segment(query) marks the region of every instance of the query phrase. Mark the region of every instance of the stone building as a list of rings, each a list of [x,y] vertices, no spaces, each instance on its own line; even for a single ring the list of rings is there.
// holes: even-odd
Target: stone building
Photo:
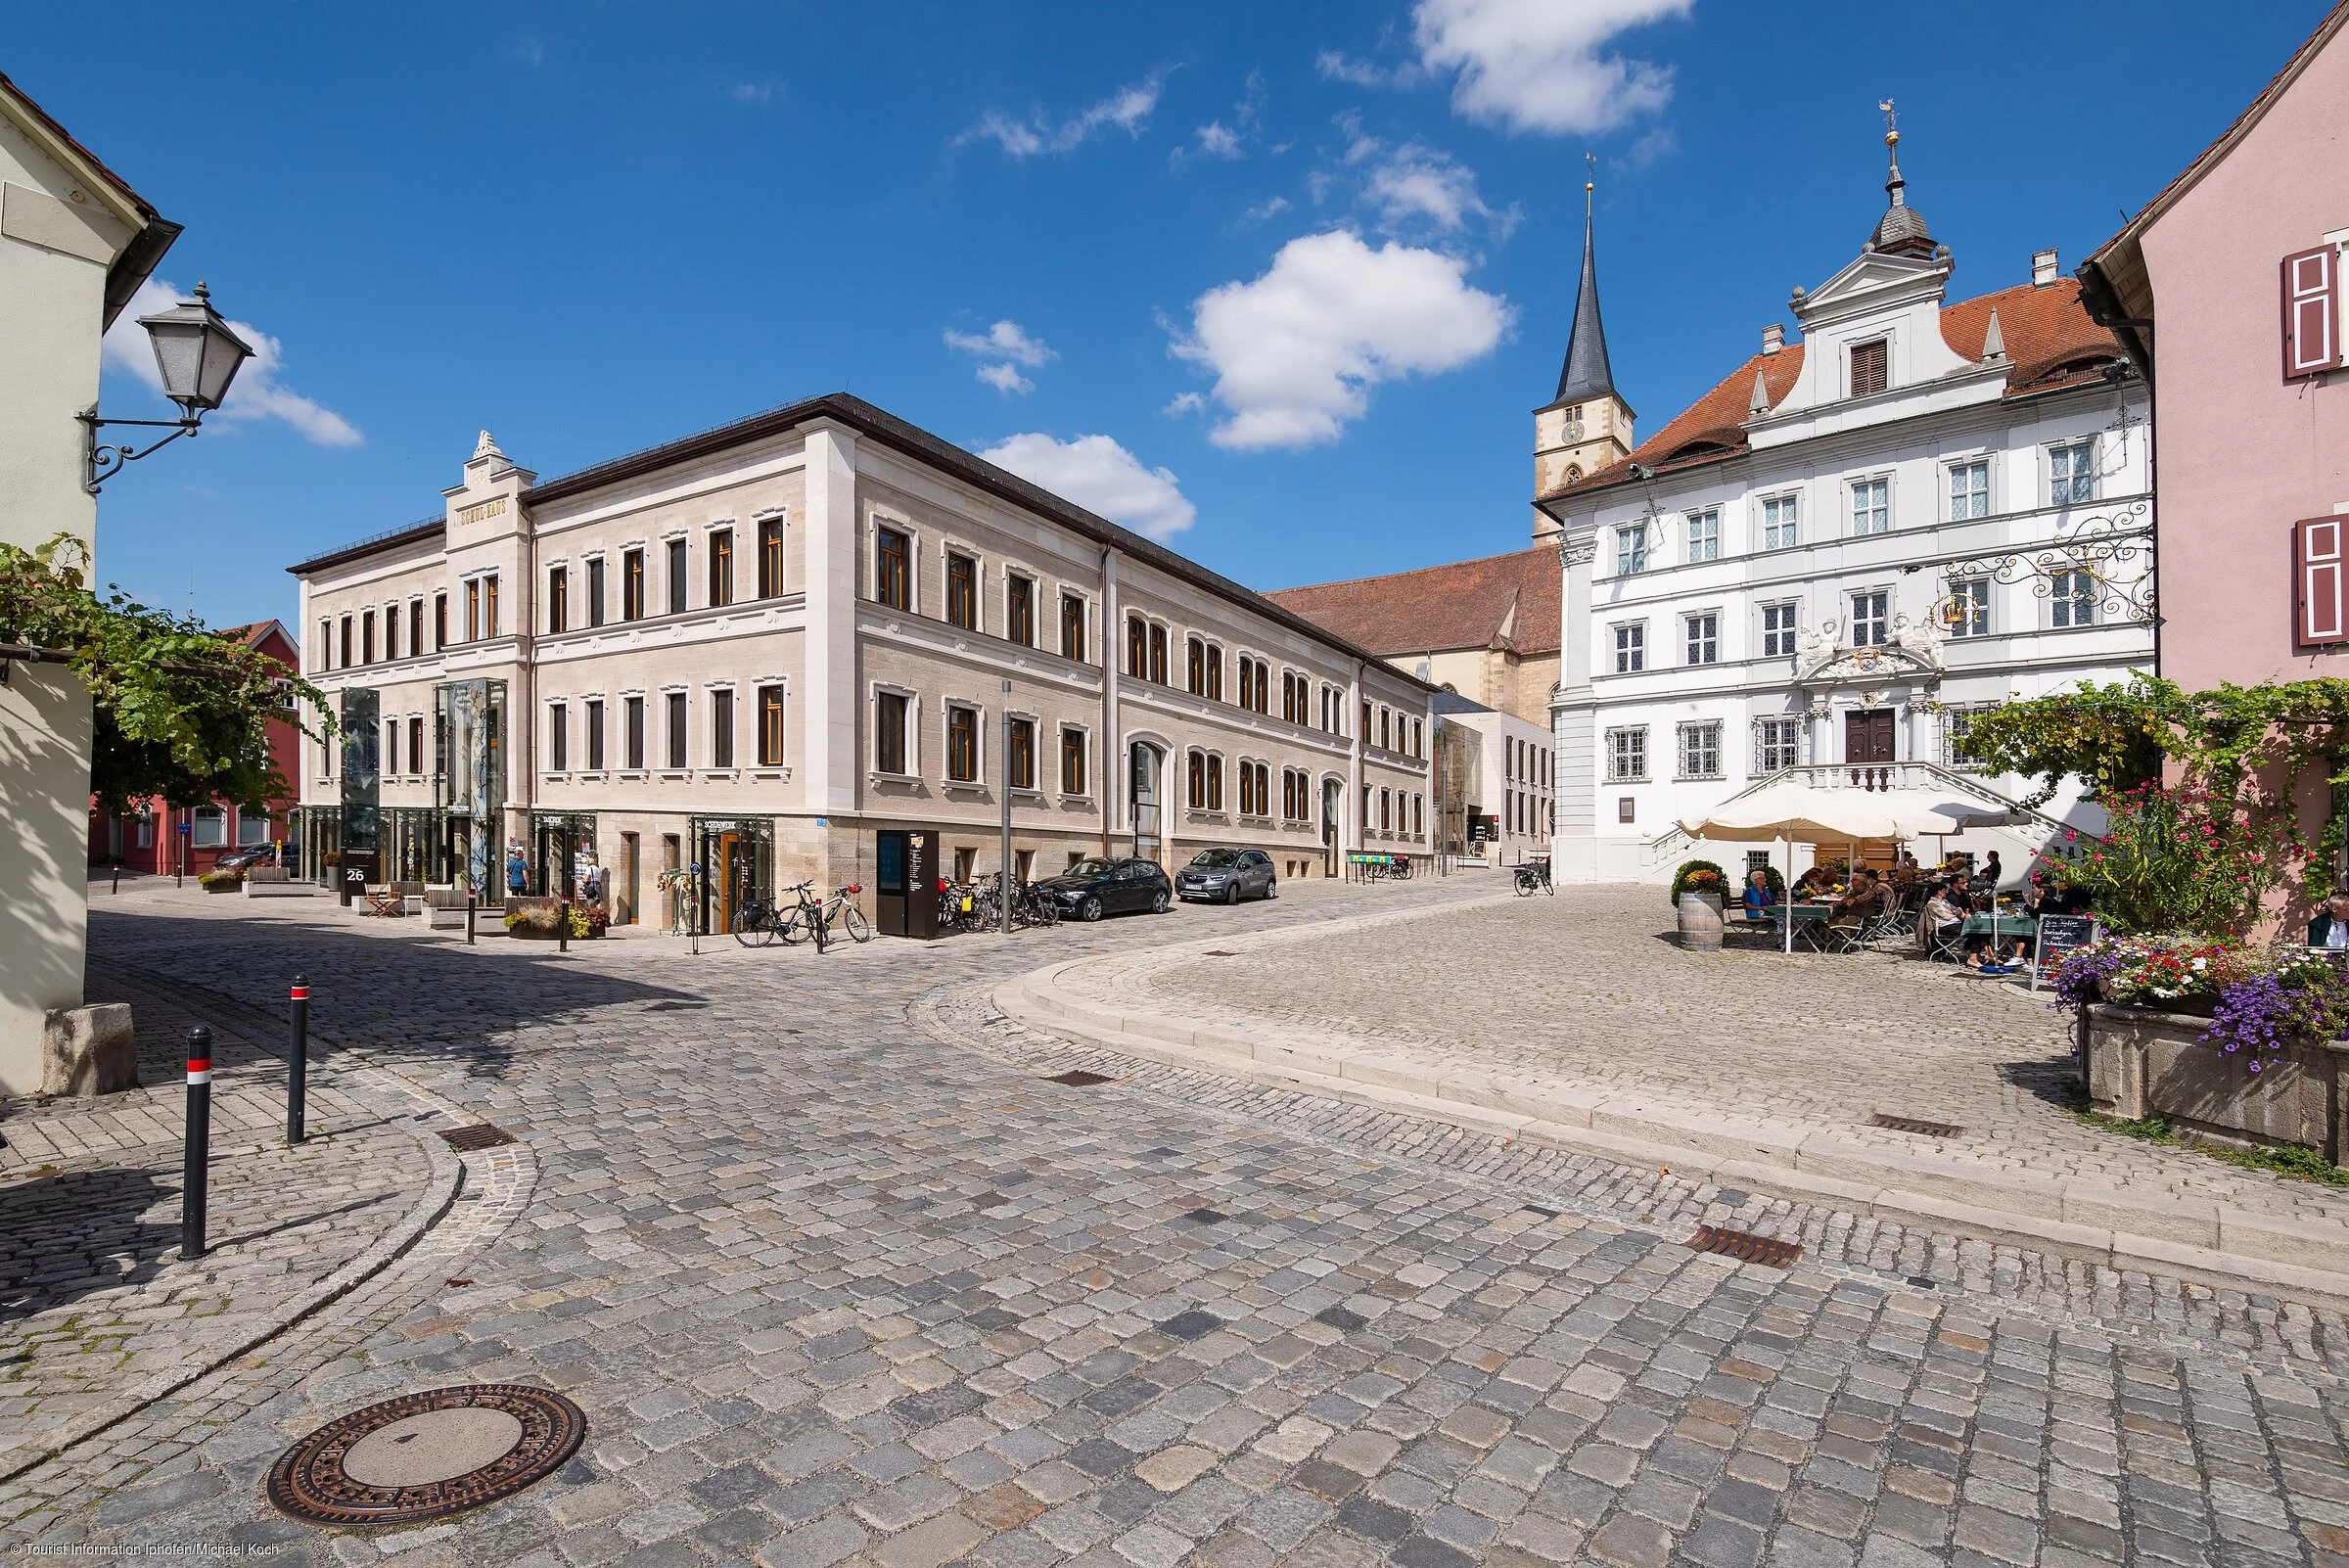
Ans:
[[[1568,879],[1663,880],[1693,848],[1675,827],[1790,768],[1823,786],[1926,785],[1985,813],[2002,810],[2028,781],[1985,777],[1965,750],[1965,727],[1983,709],[2148,667],[2154,642],[2145,576],[2152,523],[2146,387],[2046,251],[2031,258],[2030,281],[1957,301],[1946,299],[1956,260],[1907,198],[1896,157],[1886,185],[1889,203],[1858,256],[1791,303],[1801,342],[1769,325],[1756,352],[1643,442],[1577,475],[1599,433],[1629,432],[1632,421],[1604,353],[1589,243],[1562,396],[1580,419],[1558,427],[1554,408],[1537,416],[1537,499],[1562,566],[1562,677],[1551,710],[1557,755],[1556,874]],[[2059,822],[2024,815],[2016,826],[1926,848],[1997,850],[2018,870]],[[2094,828],[2102,814],[2063,795],[2047,808]]]
[[[939,827],[949,876],[994,869],[1007,795],[1017,875],[1048,876],[1087,853],[1133,853],[1176,864],[1209,843],[1263,848],[1286,877],[1336,875],[1350,851],[1424,854],[1430,829],[1431,688],[1299,615],[853,397],[801,402],[547,482],[507,458],[484,433],[438,516],[291,567],[300,583],[303,670],[341,709],[346,738],[304,764],[305,866],[337,853],[384,878],[501,886],[499,865],[520,849],[535,890],[557,889],[591,855],[617,919],[726,923],[737,899],[812,877],[822,888],[872,882],[877,829]],[[699,863],[708,889],[682,911],[662,872]]]

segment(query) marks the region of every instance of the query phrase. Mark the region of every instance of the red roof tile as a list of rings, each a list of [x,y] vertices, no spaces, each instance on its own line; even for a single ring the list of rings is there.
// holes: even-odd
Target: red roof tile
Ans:
[[[2009,397],[2038,392],[2099,373],[2103,365],[2124,357],[2120,346],[2109,332],[2094,323],[2079,303],[2077,280],[2066,278],[2045,287],[2025,284],[1943,307],[1940,325],[1945,344],[1967,360],[1981,356],[1991,311],[1996,308],[2010,369],[2004,394]],[[1797,343],[1773,355],[1757,353],[1635,449],[1629,458],[1547,492],[1542,499],[1603,486],[1625,480],[1634,461],[1662,472],[1745,450],[1755,374],[1762,373],[1771,404],[1775,407],[1791,390],[1803,364],[1804,346]]]
[[[1500,646],[1526,656],[1559,651],[1561,576],[1555,549],[1538,548],[1398,574],[1272,591],[1265,596],[1336,635],[1381,656]]]

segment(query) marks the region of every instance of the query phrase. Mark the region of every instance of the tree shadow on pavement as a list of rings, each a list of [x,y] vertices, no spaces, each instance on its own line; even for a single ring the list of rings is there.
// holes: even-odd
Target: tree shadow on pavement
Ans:
[[[151,1170],[117,1168],[35,1176],[0,1186],[0,1322],[9,1322],[75,1301],[95,1291],[115,1289],[155,1276],[162,1268],[166,1250],[177,1243],[179,1228],[177,1186]]]

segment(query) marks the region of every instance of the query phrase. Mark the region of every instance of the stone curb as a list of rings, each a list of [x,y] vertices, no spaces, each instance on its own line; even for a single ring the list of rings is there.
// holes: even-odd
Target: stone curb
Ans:
[[[134,1415],[253,1351],[363,1284],[410,1249],[449,1212],[461,1188],[465,1167],[455,1150],[434,1132],[420,1129],[416,1141],[423,1148],[432,1172],[424,1197],[397,1224],[333,1273],[289,1300],[253,1333],[197,1361],[155,1374],[115,1399],[91,1409],[21,1449],[0,1453],[0,1483],[12,1480]],[[381,1116],[417,1125],[433,1117],[463,1121],[463,1112],[380,1067],[336,1070],[337,1087]],[[428,1108],[425,1116],[386,1103],[392,1093]]]
[[[1620,1163],[1660,1167],[1718,1183],[2108,1266],[2165,1274],[2224,1289],[2290,1296],[2311,1306],[2349,1311],[2349,1272],[2306,1267],[2302,1259],[2348,1256],[2349,1230],[2208,1202],[2152,1204],[2115,1188],[2072,1180],[2035,1180],[1962,1169],[1848,1143],[1803,1126],[1686,1115],[1543,1079],[1445,1071],[1433,1063],[1352,1043],[1341,1037],[1199,1024],[1123,1003],[1075,994],[1059,982],[1074,966],[1165,961],[1216,944],[1188,942],[1143,954],[1061,960],[1000,984],[990,993],[997,1008],[1023,1025],[1146,1060],[1550,1143]],[[1221,941],[1222,949],[1265,947],[1432,912],[1389,912]]]

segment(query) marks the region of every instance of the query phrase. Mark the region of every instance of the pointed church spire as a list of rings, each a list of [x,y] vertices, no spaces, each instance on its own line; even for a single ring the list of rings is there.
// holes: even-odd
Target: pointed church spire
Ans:
[[[1555,400],[1561,404],[1616,395],[1600,314],[1595,269],[1592,209],[1593,180],[1586,183],[1586,234],[1574,322]]]
[[[1932,255],[1936,250],[1923,215],[1906,204],[1905,181],[1898,163],[1899,134],[1893,101],[1888,99],[1879,104],[1887,121],[1886,142],[1889,169],[1886,185],[1888,207],[1872,234],[1868,250],[1923,257]]]

